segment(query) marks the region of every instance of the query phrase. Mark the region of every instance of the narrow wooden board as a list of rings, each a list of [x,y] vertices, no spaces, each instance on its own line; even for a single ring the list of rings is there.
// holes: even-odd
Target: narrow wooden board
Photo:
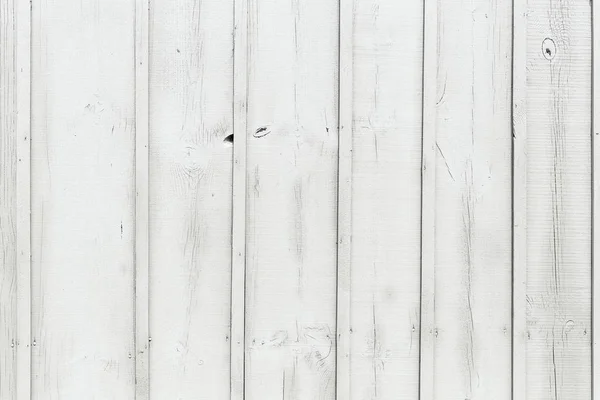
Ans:
[[[357,399],[417,399],[419,394],[420,278],[422,102],[423,32],[423,1],[401,2],[393,0],[355,0],[353,70],[354,89],[353,114],[352,256],[351,311],[352,328],[351,365],[351,395]]]
[[[590,399],[592,394],[591,379],[591,205],[591,113],[591,53],[591,3],[569,0],[558,3],[550,0],[530,0],[528,4],[527,53],[527,300],[528,307],[527,326],[529,339],[527,346],[527,397],[531,399]]]
[[[424,0],[423,13],[423,64],[422,87],[422,134],[421,167],[421,270],[420,282],[421,288],[419,349],[419,400],[434,400],[435,350],[436,325],[435,310],[435,238],[436,168],[436,112],[438,61],[438,0]]]
[[[148,0],[136,0],[135,29],[135,196],[135,271],[134,282],[135,304],[135,363],[136,367],[135,394],[135,400],[147,400],[149,396],[149,346],[151,338],[149,332],[149,182],[149,116],[148,112],[149,104],[148,26],[149,8]]]
[[[248,188],[247,195],[246,380],[246,400],[258,400],[280,398],[333,399],[335,395],[336,329],[336,275],[338,132],[338,80],[339,4],[337,0],[283,2],[275,0],[254,0],[249,2],[249,79],[247,157]]]
[[[234,135],[233,156],[232,231],[231,296],[230,394],[230,400],[243,400],[245,396],[245,307],[246,285],[246,234],[247,158],[247,133],[248,65],[248,0],[234,0],[234,24],[233,107],[233,129]]]
[[[526,400],[527,364],[527,302],[526,297],[527,265],[527,121],[527,21],[527,0],[513,0],[512,57],[512,225],[512,348],[512,400]]]
[[[0,155],[0,319],[0,389],[0,398],[10,400],[16,399],[18,375],[17,369],[18,359],[18,323],[22,320],[18,316],[19,308],[18,297],[20,293],[19,264],[22,258],[18,256],[19,235],[21,227],[17,210],[19,206],[20,194],[16,182],[22,163],[17,164],[18,142],[16,132],[22,119],[18,116],[19,99],[21,88],[15,55],[19,50],[19,36],[17,20],[18,6],[14,0],[1,0],[0,5]]]
[[[135,390],[134,318],[135,176],[134,160],[135,142],[135,0],[93,0],[75,4],[66,0],[33,2],[32,103],[32,214],[32,397],[46,399],[133,398]]]
[[[15,54],[16,68],[16,102],[17,108],[15,137],[17,154],[16,179],[17,207],[16,209],[17,239],[17,340],[11,340],[11,348],[16,348],[17,352],[16,379],[16,399],[31,399],[31,393],[31,219],[31,124],[30,120],[31,94],[31,3],[24,1],[12,3],[16,14],[16,23],[17,45]],[[0,398],[5,398],[2,393],[0,388]],[[0,71],[4,71],[4,67],[0,66]],[[0,87],[5,87],[1,82]]]
[[[435,399],[511,400],[512,232],[511,133],[512,7],[510,2],[476,0],[467,5],[459,2],[439,2],[439,50],[437,83],[436,170],[435,263],[436,310]]]
[[[187,0],[179,2],[156,0],[151,2],[150,19],[150,266],[150,329],[151,333],[150,380],[151,397],[157,399],[228,399],[230,390],[230,331],[232,160],[233,148],[228,136],[232,134],[233,66],[233,1]]]
[[[350,399],[352,391],[351,359],[352,313],[352,301],[351,297],[352,281],[352,261],[353,159],[353,137],[354,131],[353,110],[354,88],[354,40],[355,0],[339,0],[339,8],[338,111],[338,180],[337,212],[337,271],[336,278],[337,282],[336,305],[336,370],[335,399]]]

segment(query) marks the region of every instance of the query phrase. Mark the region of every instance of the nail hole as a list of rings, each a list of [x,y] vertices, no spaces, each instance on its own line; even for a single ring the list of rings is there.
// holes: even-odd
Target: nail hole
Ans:
[[[232,133],[224,138],[223,143],[227,146],[232,146],[233,144],[234,139],[234,135]]]

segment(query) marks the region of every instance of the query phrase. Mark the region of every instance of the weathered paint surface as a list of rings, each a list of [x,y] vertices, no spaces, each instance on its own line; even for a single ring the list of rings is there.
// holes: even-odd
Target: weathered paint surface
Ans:
[[[232,133],[232,74],[233,18],[231,1],[195,0],[176,2],[168,1],[152,1],[150,20],[150,162],[150,330],[152,339],[150,357],[150,392],[153,398],[223,399],[229,396],[229,350],[231,239],[232,145],[227,139]]]
[[[75,5],[69,1],[45,1],[33,2],[32,113],[32,251],[32,397],[38,399],[128,399],[134,395],[134,261],[134,109],[134,25],[135,9],[133,0],[89,1]]]
[[[591,25],[590,2],[533,0],[529,2],[527,62],[528,69],[527,126],[528,144],[527,216],[528,242],[527,301],[528,312],[527,391],[528,399],[591,399],[591,137]]]
[[[352,337],[351,354],[351,393],[359,399],[417,398],[419,381],[420,279],[421,141],[423,14],[423,2],[405,2],[370,0],[355,1],[354,60],[352,221],[351,304]]]
[[[592,399],[592,349],[592,235],[592,125],[591,3],[584,1],[460,1],[324,0],[320,1],[230,0],[144,0],[69,2],[0,0],[0,399],[323,399],[358,400],[391,399]]]
[[[296,1],[286,2],[257,0],[249,3],[249,64],[247,166],[246,347],[246,399],[251,400],[285,398],[333,399],[335,391],[335,347],[337,195],[337,114],[338,2],[333,0],[314,2]]]
[[[512,8],[510,3],[481,0],[467,4],[460,2],[439,2],[438,32],[439,36],[437,90],[436,144],[435,271],[435,312],[436,318],[435,375],[436,399],[453,398],[479,400],[490,399],[507,400],[511,398],[511,106],[511,44]]]
[[[17,216],[16,170],[17,162],[16,133],[17,125],[17,76],[15,54],[17,46],[17,40],[15,18],[16,9],[14,0],[3,0],[0,4],[0,398],[10,400],[16,399],[16,349],[17,327],[17,271],[16,267]]]

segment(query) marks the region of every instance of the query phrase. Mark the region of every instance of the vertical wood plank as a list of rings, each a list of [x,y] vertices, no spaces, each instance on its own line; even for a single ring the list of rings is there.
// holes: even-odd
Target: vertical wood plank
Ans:
[[[234,0],[234,27],[233,104],[234,108],[233,123],[234,139],[233,162],[232,248],[231,295],[231,311],[230,380],[230,400],[243,400],[245,396],[245,353],[246,347],[245,336],[246,332],[245,328],[246,266],[246,236],[247,160],[247,133],[248,67],[248,0]]]
[[[135,391],[135,313],[134,306],[135,190],[135,0],[94,0],[74,4],[68,0],[33,1],[32,105],[32,222],[32,397],[42,399],[133,398]]]
[[[527,16],[527,0],[513,0],[512,59],[512,271],[512,400],[526,400],[527,362],[527,301],[526,297],[527,265],[527,149],[527,106],[526,102],[527,92]]]
[[[336,289],[338,129],[338,86],[339,4],[338,0],[306,1],[251,0],[249,4],[249,81],[247,166],[248,174],[247,233],[246,396],[248,400],[287,398],[333,399],[335,395],[336,327]]]
[[[338,169],[337,226],[336,317],[336,388],[335,399],[351,399],[351,335],[352,331],[351,320],[352,310],[351,306],[352,246],[352,196],[353,174],[353,141],[354,123],[353,118],[354,48],[354,34],[355,0],[339,0],[339,51],[338,67],[339,71],[338,80]]]
[[[152,0],[150,12],[150,240],[150,314],[151,345],[150,366],[150,389],[152,399],[228,399],[230,390],[230,318],[232,230],[232,177],[233,55],[233,0],[187,0],[175,2],[168,0]]]
[[[22,163],[16,161],[23,149],[18,142],[24,120],[21,113],[27,112],[27,107],[21,111],[23,90],[27,88],[28,81],[19,81],[23,76],[17,71],[21,66],[22,47],[24,43],[19,23],[22,17],[18,3],[12,0],[1,0],[0,5],[0,195],[0,352],[0,398],[11,400],[16,399],[19,386],[19,368],[22,360],[19,341],[20,325],[23,321],[17,312],[26,310],[21,308],[25,304],[18,299],[23,294],[21,270],[22,259],[19,255],[23,245],[22,241],[24,232],[22,222],[23,215],[20,211],[25,204],[21,204],[23,192],[16,184],[16,180],[24,177],[24,168],[28,158]]]
[[[352,330],[351,393],[355,399],[417,399],[419,395],[419,377],[421,192],[423,25],[423,1],[401,2],[393,0],[356,0],[353,58],[353,77],[354,89],[353,110],[352,215],[352,257],[351,308]]]
[[[538,0],[528,0],[527,53],[527,277],[528,329],[527,362],[527,397],[531,399],[590,399],[592,394],[591,379],[591,216],[591,128],[591,72],[591,2]]]
[[[434,400],[434,383],[435,367],[434,363],[435,353],[436,324],[435,311],[435,240],[436,172],[436,106],[438,67],[438,0],[424,0],[423,31],[423,75],[422,98],[423,107],[422,116],[421,185],[421,271],[420,282],[421,286],[419,355],[420,359],[419,382],[419,400]]]
[[[26,1],[16,2],[16,28],[17,37],[16,60],[16,82],[17,86],[16,97],[17,112],[16,121],[16,146],[17,156],[16,179],[17,201],[16,215],[17,229],[17,334],[16,346],[17,350],[16,381],[16,399],[31,399],[31,224],[31,125],[30,121],[31,101],[31,63],[31,3]],[[11,349],[16,345],[11,340]],[[2,394],[0,389],[0,398],[5,398]],[[0,65],[0,71],[5,70]],[[5,86],[0,83],[0,88]]]
[[[435,397],[477,400],[507,400],[511,399],[512,233],[511,158],[511,79],[512,3],[492,0],[475,0],[469,3],[450,1],[439,3],[439,52],[436,109],[436,170],[435,262],[436,310]]]
[[[149,118],[149,96],[148,89],[149,83],[148,66],[148,32],[149,0],[136,0],[135,7],[136,12],[135,19],[135,196],[135,274],[134,278],[135,306],[135,396],[136,400],[149,399],[149,346],[150,342],[149,325],[149,194],[148,190],[149,176],[149,134],[148,130]]]

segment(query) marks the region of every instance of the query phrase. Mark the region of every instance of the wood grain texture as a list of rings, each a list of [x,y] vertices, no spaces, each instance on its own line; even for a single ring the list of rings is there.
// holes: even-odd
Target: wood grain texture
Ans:
[[[135,368],[135,400],[147,400],[149,396],[149,347],[151,339],[149,332],[149,148],[149,64],[148,32],[149,24],[149,5],[148,0],[136,0],[135,7],[135,162],[135,259],[134,285],[135,329]]]
[[[16,135],[17,125],[17,93],[19,89],[16,59],[18,40],[16,20],[17,4],[12,0],[1,0],[0,5],[0,398],[10,400],[16,399],[17,316],[17,189],[16,185],[17,167],[17,139]]]
[[[246,400],[294,399],[333,399],[335,395],[336,276],[338,125],[338,0],[284,2],[273,0],[254,0],[249,3],[249,76],[247,169],[248,173],[247,233]]]
[[[134,397],[135,366],[134,359],[134,255],[135,173],[134,168],[135,128],[135,93],[134,40],[135,2],[131,0],[88,1],[76,4],[66,0],[44,1],[33,2],[32,111],[32,263],[32,397],[42,399],[125,399]]]
[[[230,326],[232,175],[232,144],[227,138],[232,134],[233,66],[233,1],[209,0],[188,0],[181,2],[157,0],[151,2],[150,17],[150,155],[150,328],[152,336],[150,363],[150,388],[152,398],[203,399],[227,399],[230,391]]]
[[[417,399],[419,394],[420,271],[421,209],[422,79],[423,55],[423,2],[398,2],[394,0],[356,0],[354,40],[353,164],[352,209],[352,291],[351,316],[352,326],[351,393],[353,399]]]
[[[244,400],[245,394],[245,332],[246,260],[246,206],[247,184],[247,111],[248,89],[248,24],[249,20],[248,9],[248,0],[234,0],[234,11],[233,98],[233,128],[234,134],[233,155],[232,240],[231,284],[231,329],[230,362],[230,400]]]
[[[527,147],[528,167],[527,190],[527,301],[528,305],[527,394],[528,399],[591,399],[591,393],[591,209],[591,10],[589,2],[569,1],[532,0],[528,2],[527,63]]]
[[[355,4],[354,0],[339,0],[339,30],[338,121],[338,185],[337,208],[337,268],[336,317],[336,368],[335,395],[336,399],[350,399],[352,391],[351,382],[352,377],[351,372],[352,300],[351,296],[352,258],[352,217],[353,157],[353,145],[354,123],[353,118],[354,80],[354,56]]]
[[[437,334],[435,326],[435,232],[436,180],[436,109],[439,48],[438,31],[438,0],[424,0],[423,15],[423,64],[422,87],[422,127],[421,172],[421,268],[420,285],[421,289],[419,351],[419,400],[433,400],[435,395],[435,338]]]
[[[512,294],[512,400],[527,400],[526,388],[527,382],[527,314],[526,287],[527,269],[527,126],[527,17],[527,0],[513,0],[512,59],[512,223],[512,265],[513,269]]]
[[[450,1],[439,3],[439,44],[436,148],[437,152],[435,239],[436,320],[435,391],[437,399],[506,400],[511,399],[511,290],[512,286],[511,233],[511,76],[512,8],[510,3],[490,0],[477,0],[472,2]]]
[[[31,393],[31,221],[31,100],[31,2],[19,2],[14,4],[16,12],[17,44],[15,55],[16,63],[16,100],[17,110],[16,121],[17,125],[14,133],[16,137],[17,164],[16,179],[17,206],[16,210],[17,234],[17,338],[16,342],[17,358],[16,372],[17,376],[16,387],[16,399],[30,399]],[[12,341],[11,348],[15,348]]]

